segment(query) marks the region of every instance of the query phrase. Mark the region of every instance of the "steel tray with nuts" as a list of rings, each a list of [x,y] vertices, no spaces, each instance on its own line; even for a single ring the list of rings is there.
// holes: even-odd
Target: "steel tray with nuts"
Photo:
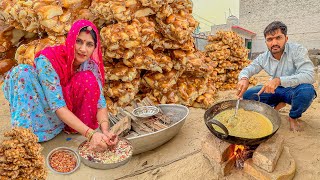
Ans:
[[[118,143],[114,149],[112,150],[107,149],[106,151],[102,152],[95,152],[88,149],[89,147],[89,142],[87,141],[82,142],[79,146],[78,149],[81,160],[84,164],[90,167],[97,169],[109,169],[116,168],[125,164],[131,159],[133,152],[133,148],[130,142],[124,138],[120,138]]]

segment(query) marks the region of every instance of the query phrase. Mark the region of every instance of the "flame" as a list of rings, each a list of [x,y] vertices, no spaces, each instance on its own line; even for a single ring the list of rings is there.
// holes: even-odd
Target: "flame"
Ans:
[[[234,155],[240,154],[244,149],[245,147],[242,145],[235,145],[234,151]]]

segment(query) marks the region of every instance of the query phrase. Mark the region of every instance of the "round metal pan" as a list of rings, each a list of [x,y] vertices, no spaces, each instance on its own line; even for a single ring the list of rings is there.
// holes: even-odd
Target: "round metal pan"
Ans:
[[[271,122],[273,126],[273,130],[272,133],[266,136],[258,138],[243,138],[230,135],[227,128],[223,124],[213,118],[221,112],[235,107],[237,100],[228,100],[224,101],[215,104],[207,110],[204,115],[204,120],[207,127],[210,131],[212,133],[217,137],[222,140],[226,141],[233,144],[246,145],[257,145],[265,141],[274,135],[280,127],[281,121],[279,113],[270,106],[264,103],[252,100],[241,100],[238,108],[242,108],[246,110],[253,111],[257,112],[267,117]],[[217,125],[225,132],[221,133],[215,130],[213,126]]]

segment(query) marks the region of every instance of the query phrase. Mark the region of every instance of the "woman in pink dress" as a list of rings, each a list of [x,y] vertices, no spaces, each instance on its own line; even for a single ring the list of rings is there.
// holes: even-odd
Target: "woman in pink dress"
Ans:
[[[40,142],[50,140],[58,134],[64,129],[67,133],[74,133],[78,132],[89,139],[92,149],[98,151],[103,151],[109,146],[114,146],[118,140],[117,136],[109,132],[109,123],[106,106],[106,102],[104,97],[102,88],[104,83],[104,72],[100,41],[98,30],[92,22],[85,20],[79,20],[73,24],[68,34],[65,44],[52,47],[48,47],[38,53],[35,60],[35,66],[22,64],[14,68],[7,74],[3,88],[6,97],[10,104],[11,118],[11,122],[12,126],[20,126],[28,128],[32,128],[33,132],[38,136]],[[101,133],[96,131],[100,124]]]

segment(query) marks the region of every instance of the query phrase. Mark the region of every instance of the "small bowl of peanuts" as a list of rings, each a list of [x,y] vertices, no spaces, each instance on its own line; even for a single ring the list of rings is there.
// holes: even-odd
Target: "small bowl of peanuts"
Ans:
[[[74,150],[70,148],[66,147],[59,147],[54,149],[48,154],[47,159],[47,165],[51,171],[52,171],[58,174],[70,174],[76,171],[79,167],[81,163],[80,157],[78,153]]]
[[[89,143],[88,141],[84,141],[84,142],[80,144],[78,149],[81,160],[86,166],[97,169],[111,169],[116,168],[125,164],[130,160],[133,154],[133,148],[131,144],[128,140],[124,138],[120,138],[118,143],[115,147],[115,148],[111,150],[109,149],[103,152],[93,152],[93,151],[89,149]]]

